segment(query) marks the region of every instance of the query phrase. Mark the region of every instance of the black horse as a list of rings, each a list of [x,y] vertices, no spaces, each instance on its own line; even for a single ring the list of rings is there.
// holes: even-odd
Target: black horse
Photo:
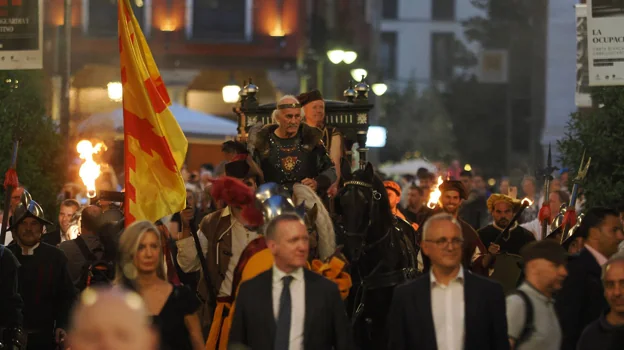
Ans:
[[[335,199],[335,207],[337,235],[338,244],[343,245],[343,252],[350,263],[350,269],[353,285],[347,304],[353,327],[356,344],[360,349],[383,349],[387,347],[387,337],[386,320],[391,301],[394,287],[415,277],[417,269],[416,262],[417,251],[412,242],[413,231],[410,226],[398,222],[391,212],[386,191],[380,178],[375,175],[372,166],[369,162],[364,170],[359,170],[348,177]]]

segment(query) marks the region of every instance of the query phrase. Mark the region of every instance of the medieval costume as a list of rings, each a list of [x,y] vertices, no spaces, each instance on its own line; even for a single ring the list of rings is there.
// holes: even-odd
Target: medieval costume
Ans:
[[[477,232],[473,229],[471,225],[459,218],[456,218],[460,225],[464,241],[462,247],[462,263],[465,268],[475,273],[487,276],[487,270],[483,265],[483,259],[488,251],[481,241]],[[461,200],[465,200],[467,196],[464,186],[460,181],[447,180],[438,187],[444,197],[445,192],[450,191],[454,191],[458,193]],[[430,265],[429,259],[420,252],[419,255],[419,267],[422,262],[423,272],[428,272]],[[433,210],[432,215],[445,212],[445,209],[440,206]]]
[[[23,316],[22,312],[23,308],[23,300],[19,293],[18,282],[18,271],[20,264],[12,252],[3,245],[0,244],[0,337],[0,342],[10,347],[14,346],[19,349],[19,345],[21,342],[22,334]]]
[[[241,256],[235,269],[232,287],[232,296],[233,302],[228,310],[223,306],[215,311],[215,319],[223,319],[222,326],[214,322],[206,346],[206,350],[223,349],[228,349],[228,337],[234,313],[236,295],[241,284],[246,281],[269,269],[273,266],[273,257],[266,244],[264,236],[260,236],[248,244]],[[276,184],[266,184],[257,190],[256,202],[251,204],[244,213],[245,217],[257,218],[258,212],[256,205],[263,208],[264,221],[267,222],[275,216],[287,212],[295,212],[302,217],[301,208],[295,209],[294,203],[284,194],[282,189]],[[337,283],[343,299],[347,298],[351,283],[350,275],[343,271],[346,264],[343,258],[332,256],[325,263],[315,259],[310,265],[311,269]]]
[[[495,222],[478,230],[478,233],[481,240],[485,247],[489,247],[492,242],[500,245],[500,253],[505,253],[519,255],[520,249],[525,245],[535,240],[535,238],[531,232],[518,225],[517,222],[512,223],[512,226],[508,234],[504,235],[497,241],[497,239],[506,227],[499,227]],[[487,201],[488,210],[493,213],[496,202],[503,201],[509,203],[515,210],[519,209],[520,201],[515,200],[508,196],[499,194],[492,194]]]
[[[413,247],[419,247],[420,239],[417,234],[419,227],[419,225],[408,220],[398,207],[398,203],[390,203],[390,206],[392,213],[397,220],[401,220],[410,226],[414,230],[408,238],[409,238],[412,243]],[[400,187],[396,182],[392,181],[384,181],[383,183],[386,190],[393,191],[396,195],[396,197],[400,199],[402,194],[402,191]]]
[[[28,341],[28,349],[39,350],[55,349],[54,331],[59,328],[66,329],[68,322],[68,314],[76,296],[76,292],[68,270],[68,260],[61,250],[45,243],[38,243],[32,247],[23,247],[18,238],[18,244],[14,244],[9,247],[21,265],[19,269],[19,290],[24,302],[24,326]],[[30,206],[22,211],[21,216],[17,215],[19,207],[16,211],[16,220],[11,228],[13,232],[18,232],[20,223],[28,217],[33,217],[43,225],[52,225],[49,221],[45,220],[41,208],[32,200]]]
[[[225,170],[228,177],[213,180],[212,195],[216,200],[222,200],[227,204],[225,208],[218,210],[204,217],[199,226],[198,236],[202,252],[205,257],[207,271],[201,271],[201,277],[198,283],[198,293],[204,302],[204,306],[200,312],[200,318],[204,333],[208,335],[213,319],[213,314],[210,305],[215,303],[214,296],[218,297],[216,302],[225,306],[231,304],[231,294],[234,269],[242,252],[246,245],[257,237],[257,232],[249,228],[246,223],[240,221],[239,214],[242,207],[253,200],[253,195],[245,196],[246,191],[252,191],[242,182],[249,176],[254,176],[245,160],[239,160],[225,164]],[[188,272],[201,270],[201,266],[193,236],[176,241],[178,251],[177,260],[182,270]],[[210,285],[205,284],[206,278],[210,281]]]
[[[325,193],[330,186],[336,181],[336,170],[322,142],[322,134],[320,130],[301,123],[296,135],[291,138],[282,138],[276,135],[277,124],[270,124],[265,126],[257,132],[255,142],[253,146],[254,150],[253,159],[261,168],[265,182],[275,182],[292,191],[292,184],[301,182],[305,178],[314,179],[317,183],[317,193]]]
[[[323,124],[315,126],[322,132],[322,137],[321,139],[327,151],[331,153],[332,148],[334,139],[335,136],[342,137],[342,135],[339,130],[335,127],[326,125],[323,121]],[[312,102],[317,101],[323,101],[323,97],[319,90],[312,90],[312,91],[305,93],[300,94],[297,98],[301,105],[303,107]],[[338,147],[343,147],[342,145],[338,145]]]

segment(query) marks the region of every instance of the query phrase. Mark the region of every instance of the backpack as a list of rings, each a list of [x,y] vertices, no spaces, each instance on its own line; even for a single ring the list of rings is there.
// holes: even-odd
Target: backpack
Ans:
[[[516,341],[515,348],[516,348],[523,343],[528,340],[535,330],[534,319],[534,311],[533,304],[528,295],[523,291],[517,288],[513,294],[520,296],[524,303],[525,307],[525,320],[523,329],[520,335]]]
[[[102,285],[111,285],[114,277],[114,267],[112,262],[104,260],[98,260],[93,252],[90,251],[83,237],[79,236],[75,240],[82,254],[86,261],[82,269],[80,277],[75,286],[81,291],[91,286]],[[95,251],[103,251],[103,249],[99,248]]]

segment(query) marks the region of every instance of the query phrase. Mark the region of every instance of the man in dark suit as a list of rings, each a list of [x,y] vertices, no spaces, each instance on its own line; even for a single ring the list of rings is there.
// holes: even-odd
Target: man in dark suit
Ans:
[[[421,277],[407,284],[396,288],[389,316],[390,349],[395,350],[419,349],[428,350],[449,350],[454,349],[475,350],[509,350],[504,293],[500,285],[470,272],[462,266],[462,248],[463,240],[461,226],[458,220],[448,213],[433,215],[424,225],[422,243],[422,251],[431,261],[431,270]]]
[[[601,279],[601,268],[613,254],[617,252],[618,246],[624,239],[624,234],[618,211],[606,208],[591,208],[586,214],[578,230],[578,236],[584,239],[584,247],[577,255],[570,257],[567,267],[568,271],[568,276],[559,292],[555,297],[555,306],[561,325],[563,336],[562,350],[576,350],[577,342],[584,328],[599,317],[609,307],[604,296],[604,290]]]
[[[345,310],[336,284],[325,278],[306,269],[309,247],[309,234],[301,218],[294,214],[282,214],[269,222],[266,229],[266,241],[274,259],[273,267],[241,285],[236,301],[235,310],[229,340],[230,347],[245,346],[255,350],[310,350],[351,349],[352,339]]]

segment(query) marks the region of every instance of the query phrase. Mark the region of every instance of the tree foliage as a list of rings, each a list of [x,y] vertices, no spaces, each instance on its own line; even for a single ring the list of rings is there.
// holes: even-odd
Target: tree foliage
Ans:
[[[386,128],[389,136],[385,147],[381,149],[381,161],[399,161],[410,153],[417,153],[421,156],[434,160],[450,161],[456,157],[455,142],[452,127],[448,113],[444,106],[442,98],[438,92],[432,89],[420,91],[412,79],[405,89],[399,92],[390,93],[384,96],[384,114],[380,118],[380,124]]]
[[[573,113],[568,124],[568,131],[564,139],[558,142],[562,163],[571,168],[570,179],[575,177],[579,167],[584,149],[587,156],[592,158],[586,181],[583,185],[586,201],[586,207],[601,206],[616,207],[624,204],[624,154],[624,132],[621,127],[624,110],[624,88],[618,87],[593,88],[592,97],[595,104],[605,106],[589,111]]]
[[[56,198],[65,178],[66,160],[65,150],[61,142],[61,138],[53,121],[46,116],[44,98],[43,74],[38,71],[0,71],[0,78],[0,134],[0,171],[3,175],[10,165],[13,141],[17,138],[22,138],[18,152],[17,171],[20,183],[28,189],[34,200],[41,204],[48,219],[52,219],[56,210]]]

